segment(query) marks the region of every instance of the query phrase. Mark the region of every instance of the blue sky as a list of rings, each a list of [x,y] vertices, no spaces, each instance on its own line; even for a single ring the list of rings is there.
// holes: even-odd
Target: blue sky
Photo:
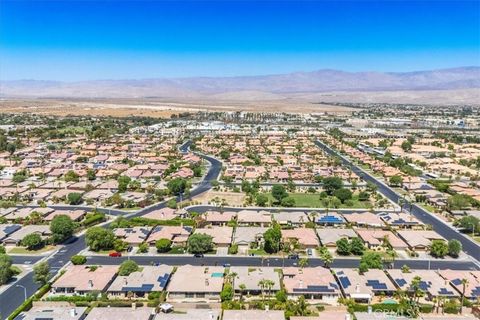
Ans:
[[[40,79],[73,81],[78,80],[202,76],[225,76],[267,74],[330,68],[351,71],[407,71],[473,65],[480,65],[480,1],[326,1],[151,1],[89,1],[0,0],[0,79]]]

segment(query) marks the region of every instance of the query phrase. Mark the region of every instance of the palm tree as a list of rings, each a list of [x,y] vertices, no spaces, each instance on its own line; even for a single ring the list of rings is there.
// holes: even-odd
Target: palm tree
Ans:
[[[265,299],[264,294],[264,290],[266,287],[266,282],[267,280],[265,279],[263,279],[258,282],[258,285],[261,289],[262,300],[264,303]]]
[[[240,293],[240,301],[244,300],[243,299],[244,294],[246,290],[246,285],[242,283],[242,284],[239,285]]]
[[[303,270],[304,267],[308,266],[309,263],[308,258],[303,258],[299,261],[299,265],[302,270]]]
[[[464,301],[466,288],[469,282],[468,283],[468,279],[464,278],[461,280],[462,288],[461,303],[460,314],[462,314],[463,310]]]
[[[400,303],[405,297],[405,291],[401,290],[402,289],[398,289],[394,292],[393,297],[396,298]]]
[[[275,282],[271,280],[267,280],[269,279],[265,280],[265,285],[268,291],[268,296],[272,295],[271,294],[271,291],[273,287],[275,284]]]
[[[238,274],[234,272],[229,272],[226,276],[226,280],[231,284],[232,284],[233,286],[234,280]]]
[[[410,304],[413,308],[414,316],[418,316],[419,309],[418,311],[418,305],[420,297],[423,295],[423,291],[420,286],[422,281],[420,277],[419,276],[415,276],[412,281],[410,285],[410,290],[412,291],[412,295],[410,300]]]
[[[330,252],[326,247],[321,247],[320,250],[320,257],[323,261],[324,265],[324,267],[329,268],[331,264],[332,264],[334,260],[333,256]]]

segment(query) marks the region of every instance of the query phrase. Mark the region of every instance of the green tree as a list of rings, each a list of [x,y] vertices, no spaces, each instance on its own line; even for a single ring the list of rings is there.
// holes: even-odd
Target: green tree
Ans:
[[[101,227],[92,227],[87,230],[85,240],[87,246],[93,251],[106,250],[113,249],[115,241],[115,236],[113,231],[105,229]]]
[[[67,197],[68,203],[71,205],[76,205],[80,204],[83,200],[82,199],[82,194],[75,192],[71,193],[69,193]]]
[[[226,301],[230,301],[234,298],[233,297],[234,294],[232,285],[229,283],[225,283],[222,290],[220,294],[221,300],[222,302]]]
[[[275,253],[279,251],[280,251],[280,246],[282,237],[281,233],[281,229],[279,225],[277,223],[273,223],[271,227],[264,233],[264,250],[268,253]]]
[[[430,254],[434,257],[438,258],[442,258],[446,256],[449,252],[449,247],[447,243],[443,240],[433,240],[431,243],[430,250]]]
[[[323,179],[323,188],[328,195],[333,195],[334,191],[343,188],[343,182],[341,178],[340,177],[332,176]]]
[[[173,209],[177,208],[177,202],[173,197],[171,200],[170,198],[167,202],[167,207]]]
[[[345,188],[342,188],[335,190],[333,194],[336,197],[343,203],[345,203],[345,201],[353,199],[352,198],[352,193],[349,189]]]
[[[267,204],[268,200],[268,196],[260,193],[259,195],[258,193],[255,199],[256,205],[263,207]]]
[[[12,260],[11,257],[5,254],[0,254],[0,285],[2,285],[8,282],[12,276],[12,272],[11,268],[12,264]]]
[[[447,207],[451,210],[461,210],[470,207],[471,203],[471,199],[472,198],[467,195],[461,194],[457,194],[450,196],[447,200]]]
[[[138,265],[135,261],[131,260],[126,260],[121,263],[121,264],[118,271],[119,276],[127,276],[134,272],[138,271],[139,270],[139,266]]]
[[[363,191],[359,192],[358,196],[358,200],[361,201],[368,201],[370,197],[369,193],[365,192],[366,191]]]
[[[324,266],[328,268],[333,263],[334,259],[333,255],[330,252],[326,247],[321,247],[319,251],[319,256],[322,261],[323,261],[324,265]]]
[[[342,255],[347,256],[345,255],[350,255],[351,251],[350,243],[349,242],[347,238],[342,238],[338,240],[337,239],[336,245],[337,249],[337,253],[340,255]]]
[[[402,142],[401,147],[402,148],[404,152],[410,152],[412,149],[412,143],[409,142],[411,141],[406,140]]]
[[[224,149],[225,150],[221,150],[219,154],[220,158],[224,160],[228,159],[229,157],[230,159],[230,152],[228,150]]]
[[[38,263],[34,266],[33,270],[34,274],[33,278],[35,282],[41,286],[42,286],[48,283],[48,280],[50,276],[50,267],[47,261],[46,261]]]
[[[138,252],[141,253],[146,253],[148,252],[148,248],[149,248],[148,244],[144,242],[142,242],[138,247]]]
[[[81,255],[76,255],[72,256],[70,260],[71,260],[72,264],[77,265],[82,265],[86,263],[87,262],[87,258],[85,256]]]
[[[398,175],[395,175],[390,177],[389,182],[391,186],[401,186],[403,182],[403,178],[402,177]]]
[[[211,251],[213,248],[213,239],[210,235],[199,233],[195,233],[189,237],[187,245],[187,248],[190,253],[205,253]]]
[[[182,178],[176,178],[171,180],[167,183],[167,187],[171,195],[179,195],[184,193],[187,187],[187,180],[186,180]]]
[[[27,248],[29,250],[34,250],[39,248],[43,246],[44,244],[44,242],[40,235],[37,233],[32,233],[27,235],[22,239],[21,244]]]
[[[350,246],[351,248],[351,253],[355,255],[363,255],[365,248],[363,241],[363,240],[358,237],[353,237],[351,240]]]
[[[467,232],[472,232],[476,230],[480,231],[480,219],[477,218],[473,216],[465,216],[455,222],[455,226],[459,227]]]
[[[294,207],[295,205],[295,199],[292,197],[289,196],[284,198],[281,201],[281,206],[286,207]]]
[[[4,246],[2,245],[0,245],[0,254],[5,254],[6,252],[6,250]]]
[[[158,253],[164,253],[170,251],[172,246],[172,241],[169,239],[158,239],[155,244]]]
[[[64,176],[64,180],[67,182],[77,182],[79,181],[79,177],[77,173],[75,171],[71,170],[69,170]]]
[[[382,269],[383,267],[382,257],[380,253],[372,251],[365,251],[361,258],[360,263],[360,268],[361,272],[365,272],[369,270],[370,269]]]
[[[122,252],[128,249],[128,243],[120,239],[116,239],[114,240],[113,249],[117,252]]]
[[[126,191],[127,191],[128,186],[131,180],[131,178],[127,176],[120,176],[117,178],[118,186],[118,192],[122,193]]]
[[[449,255],[455,258],[457,258],[462,250],[462,246],[461,242],[455,239],[451,239],[448,241],[448,245]]]
[[[50,231],[52,232],[52,236],[54,240],[54,242],[58,243],[63,241],[68,238],[71,237],[75,229],[75,224],[69,216],[65,215],[58,215],[53,218],[50,224]]]
[[[281,203],[282,199],[288,196],[288,194],[284,186],[282,185],[273,185],[271,191],[271,193],[274,199],[276,199],[277,204],[278,203]]]
[[[88,169],[87,172],[87,179],[91,181],[96,179],[96,175],[95,170],[91,169]]]

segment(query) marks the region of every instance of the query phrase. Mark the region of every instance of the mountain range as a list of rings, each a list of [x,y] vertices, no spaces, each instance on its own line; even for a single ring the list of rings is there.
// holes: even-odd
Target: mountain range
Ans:
[[[473,66],[444,69],[409,72],[353,72],[325,69],[309,72],[299,72],[283,74],[251,76],[220,77],[162,78],[134,80],[100,80],[69,82],[33,80],[0,81],[0,97],[63,98],[203,98],[219,100],[275,100],[293,97],[298,98],[310,96],[315,93],[336,92],[383,92],[449,90],[480,88],[480,67]]]

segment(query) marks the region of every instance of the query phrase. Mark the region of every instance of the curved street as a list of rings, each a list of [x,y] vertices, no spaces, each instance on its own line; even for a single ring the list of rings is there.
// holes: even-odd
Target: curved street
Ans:
[[[107,256],[88,256],[88,263],[93,264],[117,265],[126,259],[131,259],[142,265],[158,264],[181,265],[189,264],[196,265],[266,266],[281,267],[293,266],[297,264],[298,260],[275,257],[268,258],[245,256],[206,256],[202,258],[196,258],[190,255],[166,255],[150,256],[137,255],[129,257],[112,258]],[[39,256],[12,256],[13,262],[17,264],[27,264],[32,265],[44,258],[49,262],[53,276],[70,261],[71,257],[85,249],[85,236],[80,234],[75,242],[62,246],[59,250],[46,258]],[[22,288],[15,286],[25,286],[28,297],[33,295],[39,286],[33,282],[33,272],[31,271],[0,293],[0,319],[5,318],[19,306],[24,301],[24,292]],[[424,223],[432,225],[437,232],[447,239],[455,238],[462,242],[464,250],[476,260],[480,259],[480,247],[476,244],[420,207],[414,205],[411,213]],[[409,260],[396,260],[394,264],[396,268],[406,265],[413,269],[452,269],[457,270],[464,269],[478,269],[478,261],[460,260]],[[350,166],[354,172],[367,182],[372,182],[378,186],[378,191],[393,202],[397,203],[401,196],[384,184],[320,141],[316,141],[316,145],[331,155],[340,157],[343,164]],[[202,180],[190,193],[191,198],[212,189],[211,181],[216,180],[220,174],[223,165],[219,160],[207,155],[196,153],[210,163],[209,170]],[[98,211],[114,215],[124,215],[130,217],[137,217],[165,207],[167,201],[163,201],[134,212],[128,212],[115,209],[97,208]],[[359,260],[354,258],[337,258],[331,266],[341,268],[357,268]],[[92,207],[59,205],[54,207],[62,210],[81,209],[91,210]],[[323,261],[318,258],[309,258],[309,266],[323,266]],[[200,212],[216,208],[213,206],[202,205],[190,207]],[[188,141],[178,148],[183,153],[187,152],[192,142]],[[280,208],[285,211],[299,211],[308,209],[296,208]],[[238,211],[246,208],[228,208],[228,210]],[[343,210],[347,213],[360,210]],[[180,196],[176,196],[177,201],[181,200]]]

